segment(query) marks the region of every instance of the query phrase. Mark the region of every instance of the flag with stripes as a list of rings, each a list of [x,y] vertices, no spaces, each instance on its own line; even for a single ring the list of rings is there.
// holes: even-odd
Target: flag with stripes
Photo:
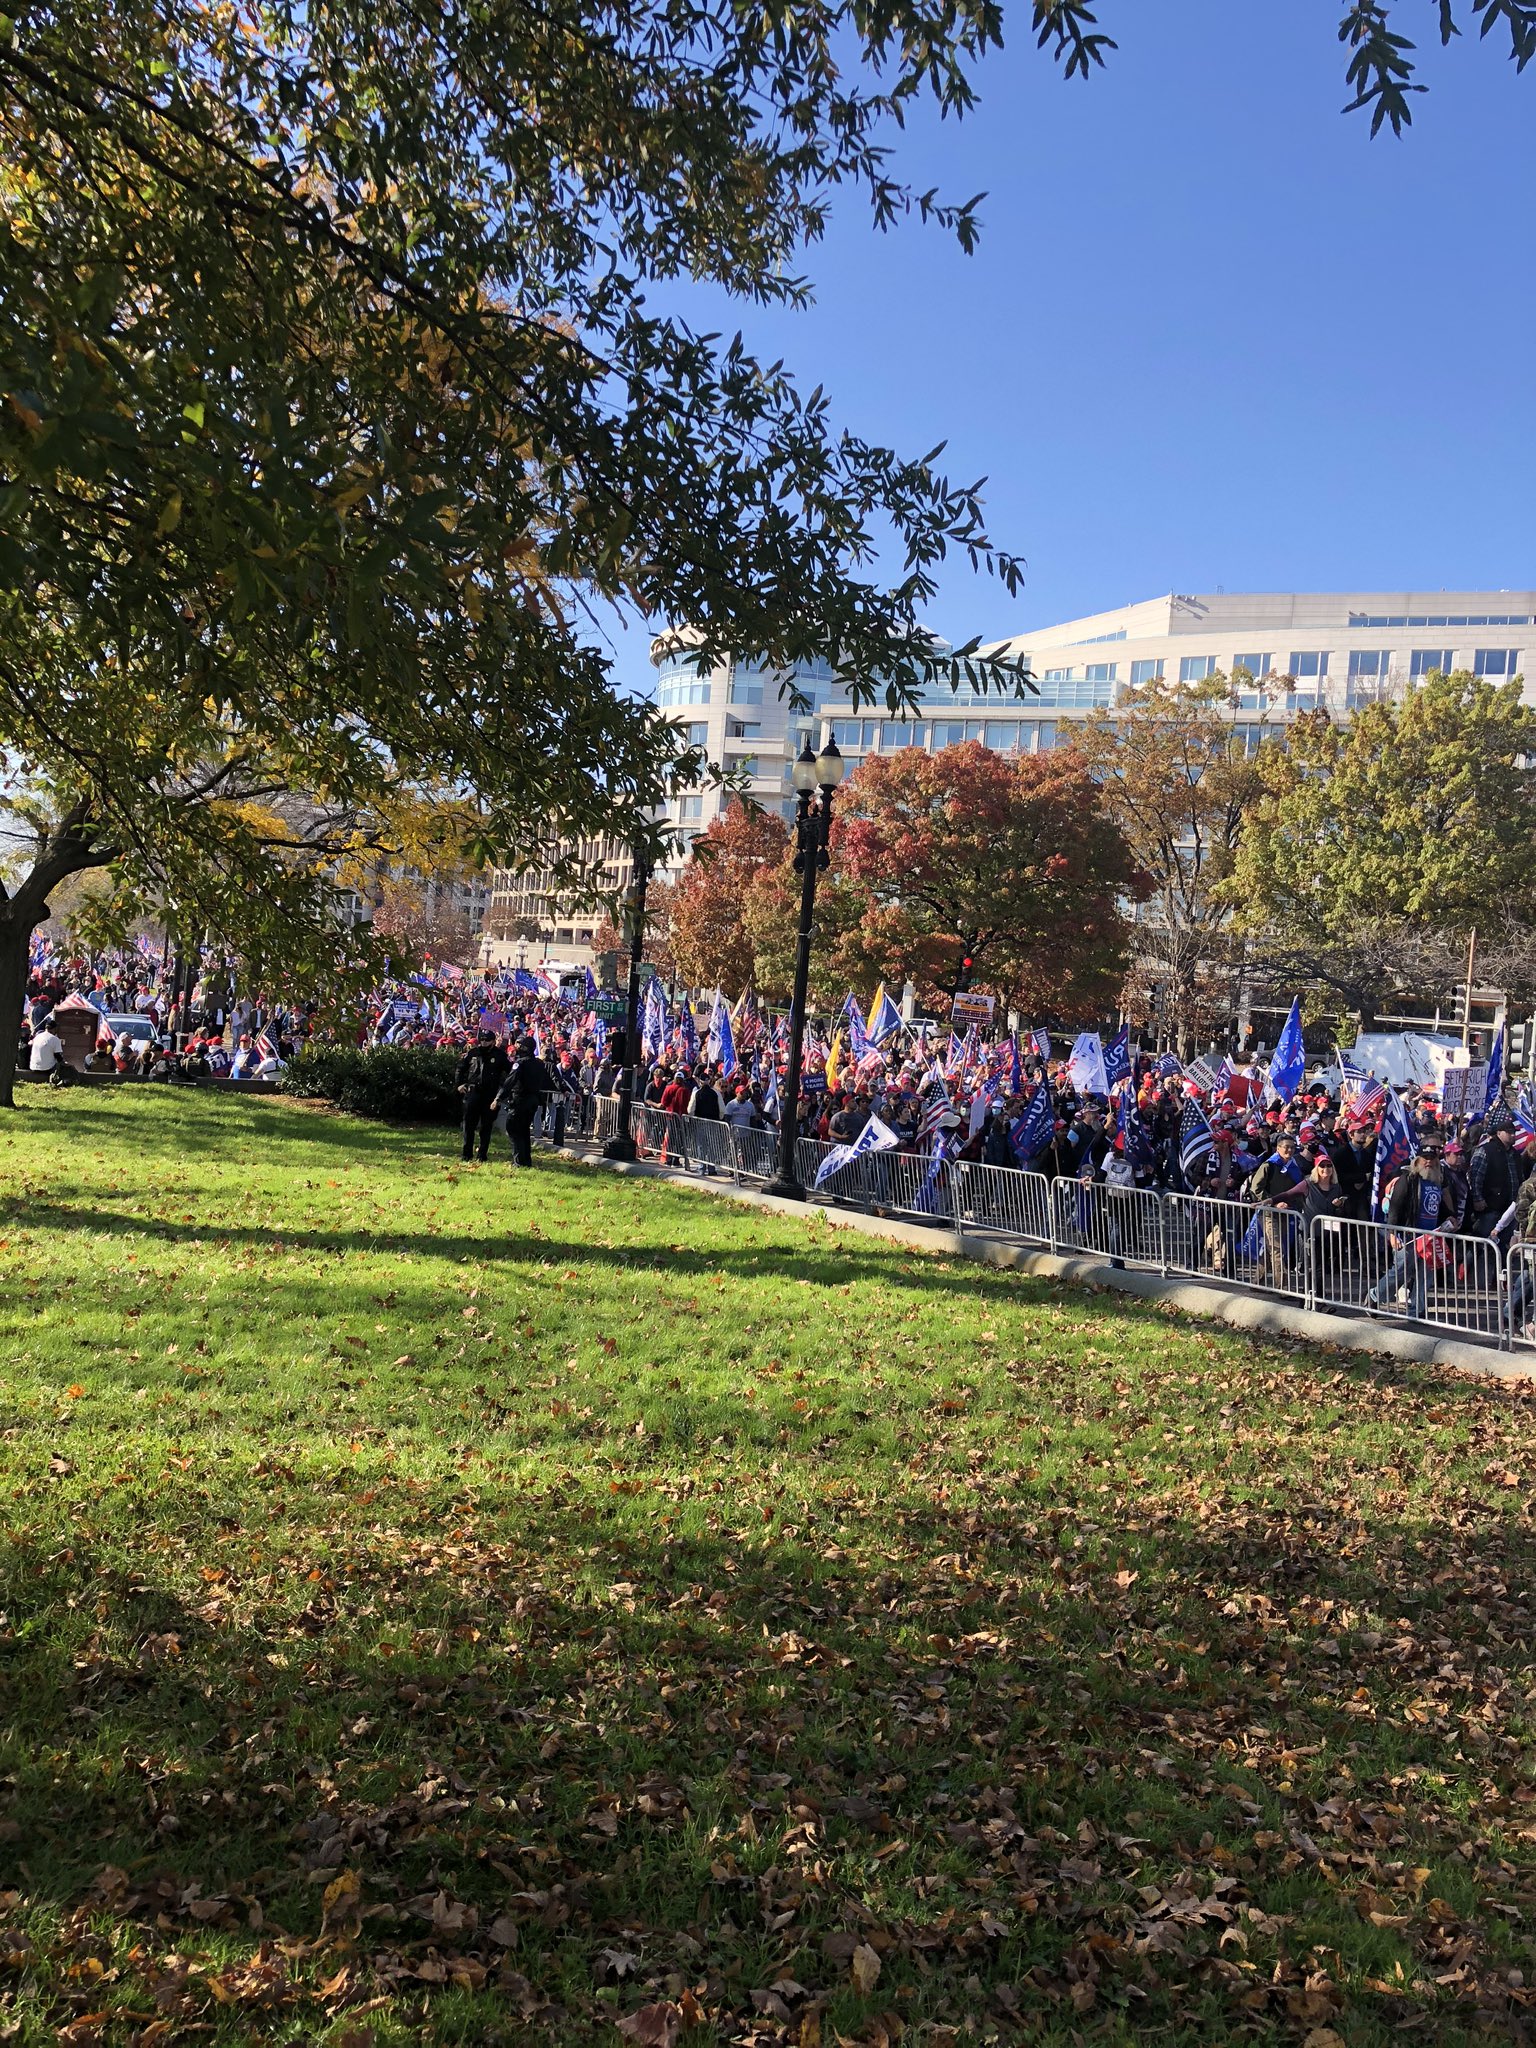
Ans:
[[[1413,1159],[1416,1147],[1415,1136],[1400,1098],[1390,1091],[1377,1141],[1371,1197],[1371,1219],[1378,1222],[1382,1220],[1386,1191],[1389,1184]]]
[[[921,1099],[921,1114],[918,1132],[919,1138],[931,1138],[938,1129],[944,1116],[952,1111],[953,1105],[943,1076],[935,1066],[930,1071],[929,1083]]]
[[[1192,1097],[1186,1101],[1181,1117],[1178,1135],[1180,1165],[1186,1181],[1193,1184],[1203,1175],[1206,1162],[1214,1149],[1214,1138],[1210,1124],[1198,1103]]]

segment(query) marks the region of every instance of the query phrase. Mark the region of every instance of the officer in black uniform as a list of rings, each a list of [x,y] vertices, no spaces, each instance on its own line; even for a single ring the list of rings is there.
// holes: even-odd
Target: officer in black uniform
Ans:
[[[536,1055],[533,1038],[525,1037],[518,1045],[518,1057],[502,1083],[498,1100],[508,1105],[508,1132],[515,1165],[531,1167],[531,1126],[540,1106],[554,1091],[555,1083],[545,1062]]]
[[[483,1163],[488,1157],[491,1128],[495,1117],[498,1093],[510,1069],[509,1057],[491,1030],[480,1030],[475,1043],[460,1060],[456,1073],[456,1084],[462,1098],[462,1160],[469,1161],[472,1156],[475,1138],[478,1132],[478,1158]]]

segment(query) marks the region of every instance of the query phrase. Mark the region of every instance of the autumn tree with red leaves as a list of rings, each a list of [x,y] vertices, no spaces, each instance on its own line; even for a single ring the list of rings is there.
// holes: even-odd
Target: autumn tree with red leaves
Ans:
[[[737,994],[753,979],[754,947],[743,918],[745,897],[755,878],[785,862],[789,833],[780,816],[736,800],[693,843],[691,856],[675,886],[671,904],[671,946],[679,977],[691,987],[720,987]]]
[[[1071,747],[1009,759],[971,741],[930,754],[917,749],[866,758],[840,797],[831,850],[834,872],[868,901],[867,915],[843,939],[844,954],[875,951],[866,965],[892,980],[911,978],[924,1001],[953,995],[965,957],[973,960],[972,985],[995,994],[1007,1005],[1038,1014],[1085,1016],[1112,1007],[1127,958],[1129,929],[1120,905],[1146,890],[1124,835],[1102,809],[1085,763]]]

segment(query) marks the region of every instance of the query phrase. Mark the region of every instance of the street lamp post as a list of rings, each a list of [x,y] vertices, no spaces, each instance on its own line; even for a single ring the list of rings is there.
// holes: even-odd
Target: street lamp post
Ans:
[[[777,1173],[764,1192],[790,1199],[805,1200],[806,1191],[797,1173],[798,1110],[816,884],[819,872],[828,864],[828,842],[835,790],[844,775],[844,760],[830,736],[819,755],[813,755],[808,736],[792,767],[792,782],[797,793],[795,870],[802,876],[802,887],[791,1011],[788,1069],[779,1097],[780,1126]],[[813,794],[819,790],[819,802],[813,805]]]
[[[631,884],[624,897],[624,910],[630,953],[626,1013],[624,1064],[620,1072],[619,1131],[604,1144],[604,1157],[633,1163],[638,1153],[630,1127],[639,1049],[639,1002],[641,966],[645,932],[646,897],[650,871],[644,852],[636,850]]]

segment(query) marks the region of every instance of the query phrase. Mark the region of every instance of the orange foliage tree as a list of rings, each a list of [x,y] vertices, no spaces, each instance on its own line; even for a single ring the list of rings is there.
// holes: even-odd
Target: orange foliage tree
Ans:
[[[784,862],[789,834],[781,817],[733,798],[719,818],[693,842],[691,856],[675,886],[671,906],[671,943],[679,977],[691,987],[720,987],[737,994],[754,978],[754,949],[744,921],[744,901],[754,878]]]
[[[1121,905],[1146,893],[1127,840],[1102,808],[1086,764],[1070,747],[1010,759],[970,741],[932,754],[917,749],[866,758],[840,797],[831,858],[839,881],[865,899],[865,912],[841,942],[846,961],[894,980],[911,978],[925,1002],[952,996],[965,957],[973,960],[972,984],[1027,1012],[1063,1017],[1092,1014],[1113,1006],[1128,953],[1129,927]]]

